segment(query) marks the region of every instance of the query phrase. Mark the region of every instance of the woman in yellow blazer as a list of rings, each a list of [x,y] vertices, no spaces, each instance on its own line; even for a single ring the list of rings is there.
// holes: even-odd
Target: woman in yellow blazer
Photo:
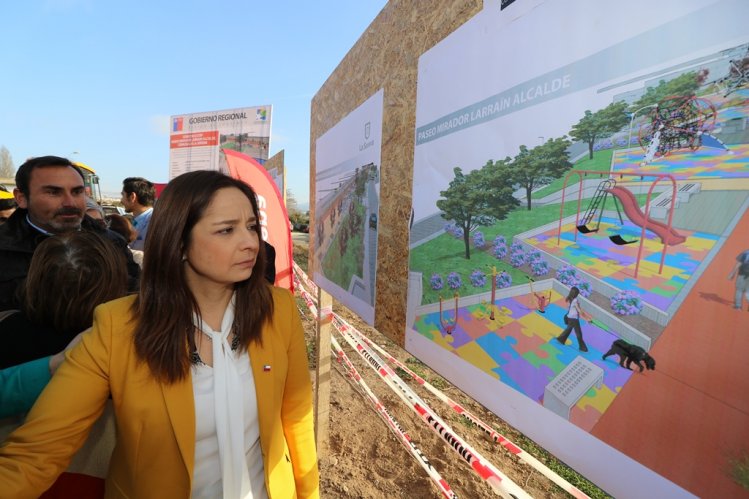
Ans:
[[[96,309],[93,328],[69,354],[29,414],[26,422],[0,448],[0,494],[4,498],[38,497],[51,484],[86,438],[87,433],[111,395],[117,424],[117,440],[106,481],[107,498],[267,497],[276,498],[319,497],[319,480],[313,430],[311,392],[303,331],[292,295],[287,291],[269,286],[263,278],[264,258],[256,194],[244,183],[216,172],[203,171],[184,174],[169,183],[158,203],[149,228],[139,294],[104,304]]]

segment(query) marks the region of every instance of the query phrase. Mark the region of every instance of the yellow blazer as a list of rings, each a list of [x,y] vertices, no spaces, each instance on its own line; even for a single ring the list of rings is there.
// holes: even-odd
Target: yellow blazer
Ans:
[[[69,354],[29,414],[25,424],[12,434],[0,449],[0,495],[4,498],[36,498],[50,486],[84,441],[91,426],[100,415],[107,400],[111,394],[116,418],[117,439],[106,480],[106,498],[190,498],[194,463],[195,431],[195,410],[191,377],[170,385],[156,382],[146,364],[136,356],[132,336],[134,323],[128,322],[133,296],[100,305],[95,311],[93,328]],[[275,310],[272,323],[262,330],[262,346],[253,343],[249,350],[257,397],[261,443],[267,491],[271,499],[319,497],[319,479],[314,438],[311,389],[303,330],[292,294],[285,290],[273,288]]]

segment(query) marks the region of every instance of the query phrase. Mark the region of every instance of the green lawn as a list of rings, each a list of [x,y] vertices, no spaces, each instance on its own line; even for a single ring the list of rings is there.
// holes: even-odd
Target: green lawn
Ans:
[[[363,240],[363,226],[357,226],[345,246],[345,253],[341,255],[337,250],[339,247],[339,239],[341,231],[339,230],[331,244],[330,249],[326,254],[322,263],[323,274],[328,279],[339,285],[342,289],[348,289],[350,283],[353,275],[362,276],[363,270],[364,249]],[[357,204],[355,207],[359,215],[363,220],[365,210],[363,206]],[[349,223],[348,219],[350,215],[346,215],[345,219],[341,221],[341,225]]]
[[[590,170],[604,172],[610,172],[611,164],[614,149],[606,149],[608,150],[594,151],[593,159],[589,159],[587,153],[584,158],[578,161],[574,164],[572,169],[583,170]],[[562,189],[564,182],[564,177],[556,179],[548,185],[532,194],[532,199],[540,199],[547,195],[552,194]],[[570,182],[573,183],[578,180],[578,176],[570,176]]]
[[[523,284],[527,282],[527,274],[509,265],[509,255],[502,260],[495,258],[491,252],[493,241],[497,235],[503,235],[507,241],[508,251],[515,235],[557,220],[560,214],[560,203],[533,208],[530,212],[524,207],[517,208],[503,220],[492,226],[479,228],[484,235],[487,243],[485,250],[477,250],[471,246],[470,260],[465,259],[465,246],[462,238],[458,239],[449,234],[445,233],[412,250],[410,254],[410,270],[422,273],[423,304],[438,302],[440,295],[445,299],[453,296],[456,291],[462,295],[471,295],[491,290],[491,280],[488,276],[486,285],[480,288],[473,287],[470,282],[470,274],[475,270],[481,270],[490,277],[494,265],[498,273],[504,270],[510,274],[513,285]],[[461,288],[453,291],[446,286],[447,276],[451,272],[458,272],[463,282]],[[433,273],[440,274],[445,282],[443,289],[436,291],[431,289],[430,280]],[[576,202],[565,202],[564,217],[574,215],[576,211]],[[645,202],[647,195],[635,195],[641,205]],[[590,200],[584,200],[581,209],[581,215],[587,207]]]

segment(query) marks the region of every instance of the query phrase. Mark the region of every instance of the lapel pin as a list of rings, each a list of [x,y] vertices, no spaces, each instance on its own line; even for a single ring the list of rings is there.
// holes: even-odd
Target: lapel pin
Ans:
[[[271,365],[264,365],[263,367],[263,371],[266,372],[270,372],[271,370]]]

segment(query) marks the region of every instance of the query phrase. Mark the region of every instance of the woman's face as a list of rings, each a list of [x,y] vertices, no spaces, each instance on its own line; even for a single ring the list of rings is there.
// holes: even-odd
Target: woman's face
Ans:
[[[259,249],[259,238],[256,228],[258,220],[250,202],[243,192],[233,187],[218,190],[204,212],[203,216],[193,228],[190,235],[190,243],[185,252],[186,277],[190,288],[194,290],[198,287],[222,287],[233,288],[234,284],[246,280],[251,276]]]

